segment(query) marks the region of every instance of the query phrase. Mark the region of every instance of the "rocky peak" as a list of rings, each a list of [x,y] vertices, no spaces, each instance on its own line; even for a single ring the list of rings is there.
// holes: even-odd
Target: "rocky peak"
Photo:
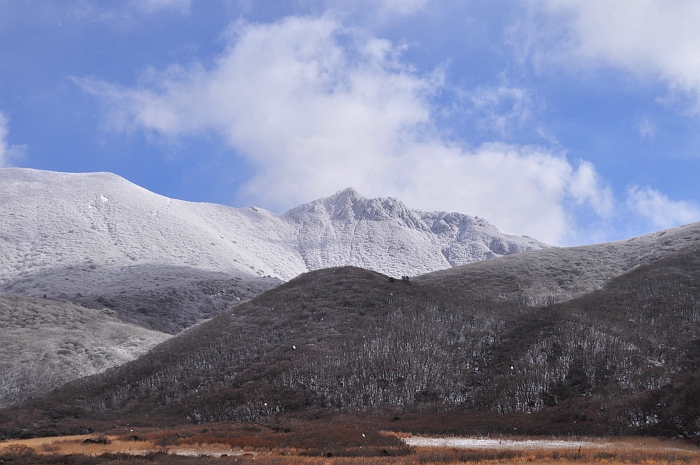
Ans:
[[[291,210],[284,215],[291,218],[299,218],[304,216],[321,214],[331,221],[351,222],[370,221],[394,221],[402,224],[412,229],[428,230],[427,225],[422,221],[418,212],[411,209],[398,199],[390,197],[366,198],[353,188],[347,188],[331,196],[319,199]]]

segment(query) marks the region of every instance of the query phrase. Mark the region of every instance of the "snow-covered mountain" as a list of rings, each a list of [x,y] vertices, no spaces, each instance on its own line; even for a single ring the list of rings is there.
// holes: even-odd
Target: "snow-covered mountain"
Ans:
[[[352,189],[300,206],[280,216],[260,208],[234,208],[214,204],[179,201],[160,196],[109,173],[71,174],[13,168],[0,169],[0,284],[26,274],[70,266],[121,267],[144,263],[186,267],[210,271],[275,277],[286,280],[310,270],[341,265],[354,265],[395,276],[420,274],[498,256],[548,247],[535,239],[502,234],[485,220],[455,213],[425,213],[410,209],[395,198],[366,199]]]

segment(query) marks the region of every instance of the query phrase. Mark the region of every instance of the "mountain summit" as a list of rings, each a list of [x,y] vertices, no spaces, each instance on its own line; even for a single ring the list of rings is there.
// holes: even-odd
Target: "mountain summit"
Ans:
[[[392,276],[416,275],[504,255],[545,248],[549,246],[530,238],[503,234],[495,227],[482,219],[458,213],[433,212],[427,213],[409,208],[399,200],[391,197],[365,198],[350,187],[331,196],[308,203],[284,213],[283,218],[298,228],[299,251],[309,270],[338,266],[351,265],[382,272]]]

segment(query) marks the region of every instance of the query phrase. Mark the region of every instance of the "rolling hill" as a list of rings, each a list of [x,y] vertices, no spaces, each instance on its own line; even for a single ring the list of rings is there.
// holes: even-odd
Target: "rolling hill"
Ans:
[[[539,307],[575,298],[595,290],[603,289],[608,281],[641,265],[651,263],[662,258],[700,244],[700,222],[620,241],[576,247],[554,248],[490,260],[440,271],[417,277],[416,281],[437,285],[456,295],[476,292],[496,301],[506,301],[522,305]]]

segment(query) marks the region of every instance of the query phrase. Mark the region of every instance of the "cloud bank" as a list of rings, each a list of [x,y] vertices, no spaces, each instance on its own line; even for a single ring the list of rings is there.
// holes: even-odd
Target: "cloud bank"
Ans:
[[[426,210],[454,210],[485,217],[506,232],[526,234],[551,243],[561,243],[576,229],[571,209],[589,208],[599,215],[609,215],[613,207],[612,192],[600,180],[593,166],[586,162],[570,163],[563,154],[536,147],[497,144],[470,147],[452,142],[443,137],[433,121],[431,97],[444,84],[440,72],[420,76],[401,60],[401,49],[362,30],[346,28],[329,16],[319,18],[291,17],[272,24],[239,24],[230,31],[229,45],[210,68],[173,66],[163,72],[150,72],[139,87],[129,88],[92,79],[77,80],[82,87],[100,98],[106,106],[111,130],[123,131],[143,130],[159,138],[171,139],[215,134],[255,167],[255,174],[239,192],[239,199],[279,211],[350,186],[369,196],[390,195],[399,197],[412,206]]]
[[[554,61],[574,67],[606,66],[624,70],[642,78],[659,79],[667,83],[672,94],[681,94],[692,98],[691,112],[700,113],[700,7],[700,3],[690,0],[670,1],[658,0],[613,0],[602,2],[583,0],[532,0],[531,4],[535,11],[544,13],[548,18],[548,27],[530,25],[526,29],[531,38],[525,43],[530,43],[538,60]]]
[[[635,213],[645,219],[658,228],[667,228],[683,224],[694,222],[700,220],[700,208],[690,202],[670,200],[667,196],[653,189],[647,187],[643,188],[634,186],[629,189],[628,194],[627,206]]]

